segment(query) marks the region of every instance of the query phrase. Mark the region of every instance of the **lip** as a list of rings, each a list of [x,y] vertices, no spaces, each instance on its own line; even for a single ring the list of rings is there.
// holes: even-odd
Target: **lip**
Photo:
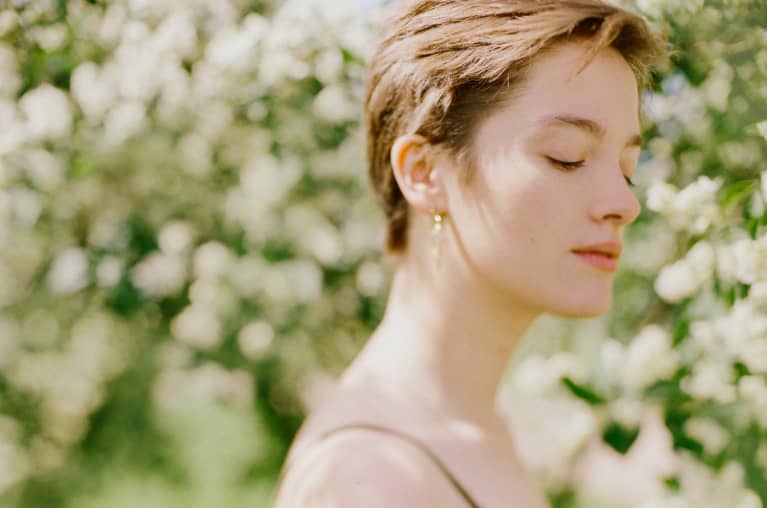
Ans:
[[[575,254],[588,263],[603,271],[610,272],[616,272],[618,264],[617,258],[611,257],[608,255],[602,253],[590,252],[573,252]]]
[[[622,251],[622,247],[621,243],[614,241],[607,241],[577,248],[572,250],[572,252],[588,263],[603,271],[614,272],[617,270],[618,260]]]

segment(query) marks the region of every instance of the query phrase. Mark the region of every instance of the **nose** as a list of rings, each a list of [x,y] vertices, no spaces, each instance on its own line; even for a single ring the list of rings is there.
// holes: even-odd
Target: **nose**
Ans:
[[[594,200],[591,207],[591,214],[595,221],[600,222],[610,220],[620,226],[624,226],[633,222],[641,212],[641,204],[619,169],[612,168],[610,177],[602,177]]]

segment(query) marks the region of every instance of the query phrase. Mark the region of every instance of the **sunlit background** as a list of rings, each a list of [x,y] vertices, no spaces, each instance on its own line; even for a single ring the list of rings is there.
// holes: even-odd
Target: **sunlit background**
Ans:
[[[387,6],[372,0],[0,0],[0,506],[16,508],[168,508],[267,507],[286,451],[307,410],[318,404],[382,315],[390,272],[381,255],[382,216],[368,187],[360,122],[363,73]],[[757,508],[767,504],[767,4],[761,0],[640,0],[623,4],[642,13],[667,34],[676,54],[656,75],[654,90],[645,96],[646,141],[636,179],[644,213],[629,231],[612,313],[602,319],[574,321],[545,317],[530,331],[498,398],[525,459],[558,508]]]

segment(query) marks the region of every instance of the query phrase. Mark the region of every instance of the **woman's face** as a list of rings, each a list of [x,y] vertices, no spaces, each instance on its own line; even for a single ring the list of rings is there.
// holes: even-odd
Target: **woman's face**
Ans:
[[[605,256],[577,254],[573,251],[604,242],[622,243],[625,226],[636,219],[641,207],[627,181],[634,173],[640,149],[637,85],[633,71],[615,49],[605,49],[579,74],[573,75],[586,52],[579,43],[567,43],[540,57],[530,68],[527,82],[513,101],[480,123],[473,145],[476,163],[473,178],[467,186],[454,175],[446,183],[448,211],[468,264],[495,292],[538,311],[573,317],[592,317],[606,312],[611,305],[614,270],[604,266]]]

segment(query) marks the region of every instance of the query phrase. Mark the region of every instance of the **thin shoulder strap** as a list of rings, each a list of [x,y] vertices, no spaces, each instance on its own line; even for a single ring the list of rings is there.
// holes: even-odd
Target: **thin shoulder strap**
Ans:
[[[353,423],[333,428],[321,434],[318,441],[323,440],[331,435],[347,430],[362,429],[375,431],[394,435],[414,445],[424,452],[435,464],[443,473],[471,508],[480,508],[467,491],[453,475],[438,457],[426,446],[416,439],[402,432],[377,425],[368,423]]]

